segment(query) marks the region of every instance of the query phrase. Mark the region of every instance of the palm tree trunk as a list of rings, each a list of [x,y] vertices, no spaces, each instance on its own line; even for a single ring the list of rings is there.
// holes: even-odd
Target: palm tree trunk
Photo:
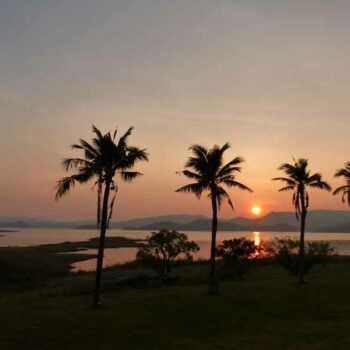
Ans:
[[[216,275],[216,238],[218,222],[217,217],[217,203],[216,198],[214,194],[211,195],[212,207],[212,234],[211,245],[210,268],[210,272],[209,283],[208,294],[211,295],[217,295],[219,291],[218,280],[217,282]]]
[[[100,234],[98,252],[96,270],[96,274],[94,290],[93,295],[93,306],[96,307],[100,306],[100,284],[103,265],[104,249],[105,243],[105,239],[107,227],[108,211],[108,207],[110,188],[111,181],[106,181],[103,202],[101,220],[100,230]]]
[[[305,269],[305,230],[306,220],[307,210],[304,201],[304,195],[301,195],[302,206],[301,219],[300,241],[299,246],[299,283],[301,284],[305,284],[306,282],[304,277]]]

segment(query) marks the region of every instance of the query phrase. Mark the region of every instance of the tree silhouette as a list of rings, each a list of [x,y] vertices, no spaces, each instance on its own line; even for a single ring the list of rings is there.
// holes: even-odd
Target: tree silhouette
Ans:
[[[350,207],[350,162],[346,162],[344,168],[337,170],[335,174],[335,177],[343,177],[345,181],[346,184],[335,189],[336,190],[332,193],[335,195],[342,193],[342,201],[343,203],[347,202]]]
[[[170,273],[176,260],[181,259],[190,261],[193,259],[192,254],[200,250],[199,246],[193,241],[189,240],[186,234],[175,231],[171,231],[163,229],[158,232],[152,232],[151,236],[147,238],[147,244],[141,246],[138,250],[137,255],[137,259],[142,262],[147,266],[151,266],[164,281],[170,277]]]
[[[100,231],[98,254],[97,258],[96,275],[93,297],[93,306],[100,306],[100,284],[103,262],[103,256],[106,231],[109,225],[118,188],[116,177],[118,176],[121,181],[129,182],[143,174],[131,170],[137,161],[148,161],[148,156],[145,150],[134,147],[128,145],[128,139],[132,132],[133,128],[129,128],[124,135],[122,135],[116,143],[117,129],[115,130],[113,135],[109,132],[103,135],[100,130],[93,126],[94,137],[90,143],[82,139],[79,140],[79,144],[74,144],[72,148],[83,152],[83,158],[68,158],[63,160],[62,164],[66,172],[76,168],[77,173],[63,178],[59,180],[57,185],[56,200],[57,200],[71,190],[76,183],[83,184],[95,178],[95,184],[97,187],[97,227]],[[110,197],[111,192],[115,193]]]
[[[233,211],[233,205],[229,195],[223,186],[230,188],[238,188],[247,191],[252,192],[250,188],[235,180],[235,174],[241,171],[240,165],[244,160],[240,157],[236,157],[224,165],[224,161],[223,156],[225,151],[231,146],[227,143],[220,147],[216,145],[210,149],[197,144],[190,147],[189,149],[194,154],[186,160],[185,169],[181,173],[194,182],[180,188],[175,192],[191,193],[195,194],[199,199],[204,191],[208,191],[212,206],[212,232],[211,247],[210,264],[209,295],[214,295],[218,293],[218,283],[215,270],[216,266],[215,257],[216,259],[216,238],[218,222],[217,215],[223,201],[227,201]]]
[[[332,189],[327,182],[323,181],[321,173],[317,173],[310,175],[308,168],[308,159],[299,158],[294,164],[290,164],[286,163],[281,165],[278,169],[284,172],[288,177],[278,177],[271,180],[281,181],[287,185],[278,191],[293,191],[293,197],[292,201],[295,209],[297,220],[301,219],[300,237],[299,244],[299,283],[305,283],[304,274],[305,246],[305,230],[306,218],[309,205],[309,199],[308,188],[312,188],[330,191]]]

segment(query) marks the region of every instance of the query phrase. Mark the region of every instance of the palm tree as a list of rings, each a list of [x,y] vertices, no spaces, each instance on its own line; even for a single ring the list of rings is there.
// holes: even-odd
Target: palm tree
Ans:
[[[309,195],[307,189],[312,188],[330,191],[332,189],[327,182],[323,181],[321,173],[310,174],[308,167],[308,159],[299,158],[296,162],[294,159],[294,165],[286,163],[281,165],[278,169],[284,172],[288,177],[278,177],[271,180],[282,181],[286,186],[280,189],[279,192],[290,191],[294,191],[292,201],[295,208],[297,221],[301,217],[301,222],[299,246],[299,283],[305,283],[304,274],[305,239],[305,230],[306,218],[309,205]]]
[[[103,135],[100,130],[93,126],[93,132],[95,136],[90,143],[80,138],[79,144],[74,144],[71,148],[83,151],[83,158],[68,158],[63,160],[62,164],[65,170],[68,171],[74,168],[78,171],[74,174],[59,180],[57,186],[56,201],[72,189],[76,183],[83,184],[95,178],[95,185],[97,185],[97,227],[100,231],[100,235],[97,260],[95,285],[93,295],[93,306],[100,306],[100,284],[103,262],[104,245],[106,233],[112,214],[116,194],[118,189],[118,185],[115,179],[119,175],[120,181],[129,182],[143,174],[131,170],[137,161],[148,161],[148,156],[145,150],[134,147],[128,145],[128,139],[134,128],[130,128],[119,139],[116,143],[117,128],[112,136],[110,132]],[[110,198],[111,191],[115,194]]]
[[[345,167],[336,171],[335,176],[336,177],[343,177],[345,181],[346,185],[341,186],[336,189],[333,193],[335,195],[342,193],[342,201],[344,204],[346,200],[348,204],[350,207],[350,162],[345,162]]]
[[[197,144],[190,147],[189,150],[193,152],[193,156],[189,157],[184,169],[181,173],[194,182],[180,188],[175,192],[194,193],[199,199],[204,191],[208,191],[212,206],[212,232],[211,247],[210,264],[209,295],[213,295],[218,293],[218,284],[215,271],[216,245],[216,238],[218,221],[217,214],[220,209],[222,203],[225,199],[233,210],[233,205],[229,195],[224,188],[225,185],[230,188],[236,187],[242,190],[252,192],[250,188],[235,180],[235,173],[242,171],[240,165],[244,160],[240,157],[236,157],[224,165],[223,154],[231,146],[227,143],[221,147],[216,145],[210,149]]]

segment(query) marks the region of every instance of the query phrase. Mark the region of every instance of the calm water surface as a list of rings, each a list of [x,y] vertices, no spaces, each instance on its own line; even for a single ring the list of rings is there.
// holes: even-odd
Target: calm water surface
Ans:
[[[41,229],[20,229],[16,232],[0,233],[0,246],[17,246],[21,247],[28,246],[34,246],[42,244],[49,244],[60,243],[68,241],[84,241],[94,237],[98,236],[97,231],[91,230],[57,229],[49,229],[45,228]],[[339,254],[343,254],[350,255],[350,233],[307,233],[307,240],[323,240],[331,242],[332,246],[336,247]],[[226,239],[245,237],[253,239],[257,242],[260,240],[268,240],[276,237],[287,236],[298,237],[298,233],[268,232],[252,232],[229,231],[225,232],[218,232],[217,239],[218,243]],[[107,248],[105,252],[104,266],[107,267],[119,263],[135,260],[137,248]],[[187,232],[189,239],[196,241],[200,247],[200,251],[196,254],[196,258],[208,258],[209,256],[211,234],[208,232]],[[151,233],[148,231],[133,231],[112,229],[108,231],[108,236],[123,236],[128,238],[141,239],[145,238]],[[75,271],[84,270],[86,271],[95,269],[95,258],[75,263],[71,266]],[[90,249],[83,252],[89,254],[96,254],[96,250]]]

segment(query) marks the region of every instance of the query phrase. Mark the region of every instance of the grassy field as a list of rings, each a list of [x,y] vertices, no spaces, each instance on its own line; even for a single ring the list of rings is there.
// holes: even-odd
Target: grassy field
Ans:
[[[118,279],[118,274],[130,274],[133,268],[111,268],[104,274],[105,290],[102,296],[103,308],[91,309],[89,293],[93,275],[89,274],[76,275],[52,281],[40,288],[24,291],[2,293],[0,297],[0,339],[1,349],[11,350],[24,349],[63,349],[67,350],[114,349],[229,349],[350,349],[350,262],[345,261],[315,268],[308,277],[310,283],[306,286],[299,286],[293,277],[277,266],[271,265],[256,267],[249,272],[244,282],[228,281],[221,283],[221,295],[207,298],[205,281],[207,268],[205,264],[178,268],[177,272],[181,277],[177,285],[142,289],[114,287],[111,281]],[[111,283],[106,289],[106,281]]]

